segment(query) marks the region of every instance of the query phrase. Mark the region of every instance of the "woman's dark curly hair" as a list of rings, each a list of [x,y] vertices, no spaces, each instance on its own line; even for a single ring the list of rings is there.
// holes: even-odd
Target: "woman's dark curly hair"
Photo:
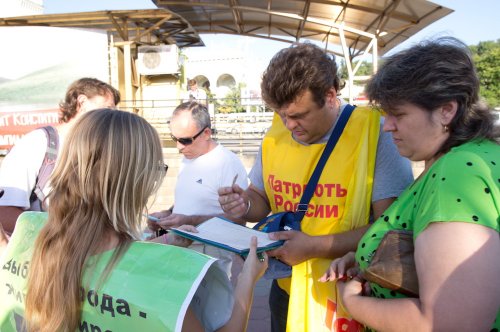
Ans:
[[[423,42],[387,58],[379,70],[371,79],[365,88],[367,96],[371,101],[379,104],[383,109],[388,110],[404,103],[410,103],[418,106],[430,112],[450,101],[456,101],[458,105],[457,113],[449,125],[450,136],[440,149],[439,153],[444,153],[453,147],[474,139],[487,139],[499,142],[499,128],[494,125],[493,113],[479,99],[479,79],[468,47],[460,41],[451,37],[442,37],[437,39]]]

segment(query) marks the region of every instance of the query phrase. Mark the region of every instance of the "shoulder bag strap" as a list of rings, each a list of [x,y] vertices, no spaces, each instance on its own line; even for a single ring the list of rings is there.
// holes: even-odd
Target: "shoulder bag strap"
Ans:
[[[309,202],[313,195],[322,172],[330,155],[339,139],[355,107],[354,105],[347,104],[341,114],[319,160],[313,173],[310,178],[295,212],[295,218],[297,221],[301,221],[307,211]]]

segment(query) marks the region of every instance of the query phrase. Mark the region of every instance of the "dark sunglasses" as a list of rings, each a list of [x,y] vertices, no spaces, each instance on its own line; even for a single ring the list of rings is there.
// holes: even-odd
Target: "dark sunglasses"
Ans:
[[[178,142],[183,145],[189,145],[193,143],[195,139],[199,137],[204,131],[207,127],[206,125],[204,128],[191,138],[178,138],[171,134],[171,138],[174,142]]]

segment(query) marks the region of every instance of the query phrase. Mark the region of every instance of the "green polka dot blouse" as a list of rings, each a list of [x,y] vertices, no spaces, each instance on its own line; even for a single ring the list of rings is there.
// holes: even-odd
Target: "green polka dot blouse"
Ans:
[[[359,243],[356,254],[356,259],[361,269],[365,270],[385,233],[391,230],[406,230],[413,231],[414,240],[431,222],[452,222],[456,221],[480,224],[491,228],[499,232],[500,214],[500,145],[487,141],[466,143],[453,149],[435,162],[430,169],[402,193],[399,197],[369,229]],[[397,292],[386,289],[371,282],[372,296],[380,298],[398,298],[406,296]],[[500,310],[492,331],[498,331],[500,324]]]

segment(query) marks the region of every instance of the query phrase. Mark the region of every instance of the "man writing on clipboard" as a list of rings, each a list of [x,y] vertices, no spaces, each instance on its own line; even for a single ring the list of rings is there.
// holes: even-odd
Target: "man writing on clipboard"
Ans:
[[[358,107],[353,112],[321,175],[318,184],[301,224],[302,231],[277,232],[270,235],[272,239],[285,241],[282,247],[268,253],[292,267],[291,277],[274,279],[270,293],[271,325],[272,331],[331,331],[332,322],[325,323],[332,317],[330,309],[337,304],[334,285],[325,286],[317,282],[332,259],[344,255],[347,250],[354,250],[366,229],[370,216],[378,217],[405,188],[412,180],[410,163],[399,155],[390,134],[383,134],[379,112],[366,107]],[[303,188],[308,182],[320,156],[346,104],[336,97],[339,86],[335,58],[327,54],[319,47],[305,43],[284,49],[274,56],[264,74],[261,86],[263,99],[275,112],[273,123],[263,140],[259,154],[249,176],[251,183],[247,190],[240,189],[236,186],[221,188],[219,200],[225,212],[233,218],[243,218],[251,222],[258,222],[269,214],[293,210],[301,198]],[[344,313],[337,311],[335,318],[340,318]]]
[[[235,183],[243,188],[248,187],[247,173],[241,161],[235,154],[213,140],[211,133],[211,124],[209,114],[205,106],[195,102],[184,102],[174,110],[170,123],[171,137],[176,144],[179,152],[183,154],[175,188],[174,205],[171,209],[150,214],[152,216],[161,219],[157,222],[149,221],[150,228],[154,230],[159,228],[168,229],[186,224],[196,226],[214,216],[220,216],[224,214],[218,200],[218,188]],[[224,271],[230,276],[231,270],[232,254],[224,250],[194,242],[190,248],[220,259],[219,263]]]

